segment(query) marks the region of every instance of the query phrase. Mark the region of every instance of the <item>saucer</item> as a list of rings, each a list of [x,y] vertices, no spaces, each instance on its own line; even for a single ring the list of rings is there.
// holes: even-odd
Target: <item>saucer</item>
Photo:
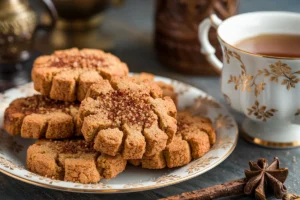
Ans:
[[[192,178],[200,175],[217,166],[229,156],[235,148],[238,138],[238,128],[234,119],[227,109],[213,98],[204,92],[187,84],[167,78],[157,76],[155,80],[164,82],[173,85],[178,95],[178,110],[187,110],[196,115],[207,116],[213,121],[217,136],[216,142],[209,152],[202,157],[191,162],[187,165],[182,167],[169,169],[155,170],[144,169],[128,165],[125,171],[120,174],[115,178],[110,180],[102,180],[98,183],[94,184],[85,184],[56,180],[40,176],[31,172],[26,169],[26,153],[28,146],[34,143],[35,139],[25,139],[18,136],[14,137],[10,136],[2,129],[0,129],[0,171],[5,174],[11,177],[30,184],[47,188],[75,192],[98,193],[116,193],[131,192],[147,190],[163,187],[185,181]],[[36,93],[33,88],[33,83],[28,83],[0,94],[0,127],[2,126],[3,116],[5,109],[9,104],[13,100],[20,97],[30,96]]]

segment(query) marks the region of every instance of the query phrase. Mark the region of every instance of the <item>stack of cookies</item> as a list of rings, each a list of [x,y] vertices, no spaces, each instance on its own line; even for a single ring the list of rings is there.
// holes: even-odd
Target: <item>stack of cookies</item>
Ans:
[[[161,169],[166,167],[170,168],[182,166],[204,155],[211,147],[215,143],[216,137],[211,121],[206,118],[192,116],[188,113],[182,112],[177,113],[177,96],[172,86],[161,82],[154,82],[154,75],[143,73],[129,78],[127,65],[114,56],[99,50],[86,49],[80,50],[74,48],[55,52],[49,56],[40,56],[34,63],[32,74],[35,89],[42,94],[14,100],[5,111],[4,127],[10,135],[20,135],[24,138],[37,138],[36,143],[30,146],[27,151],[27,166],[30,171],[38,174],[56,179],[84,183],[97,183],[101,178],[110,179],[125,170],[127,163],[149,169]]]

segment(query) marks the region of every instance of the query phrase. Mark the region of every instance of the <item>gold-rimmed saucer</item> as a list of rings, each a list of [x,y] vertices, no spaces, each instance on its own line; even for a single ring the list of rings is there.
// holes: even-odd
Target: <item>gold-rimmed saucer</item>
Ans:
[[[35,141],[16,137],[11,137],[2,129],[0,129],[0,172],[19,180],[31,184],[47,188],[74,192],[103,193],[131,192],[147,190],[158,188],[182,182],[202,174],[215,167],[227,158],[231,154],[235,147],[238,139],[238,128],[234,119],[225,107],[224,107],[213,98],[204,92],[194,87],[178,81],[162,77],[156,77],[157,80],[172,84],[178,94],[178,101],[179,109],[189,108],[196,115],[204,115],[208,117],[212,120],[217,132],[217,138],[216,143],[209,152],[202,157],[193,161],[187,165],[179,168],[158,170],[149,170],[138,167],[128,166],[125,171],[115,178],[108,181],[102,180],[96,184],[82,184],[70,182],[54,180],[32,173],[26,170],[26,166],[25,159],[27,147]],[[0,94],[0,127],[2,123],[4,110],[13,99],[31,95],[35,92],[33,88],[33,83],[24,85],[7,91],[7,92]]]

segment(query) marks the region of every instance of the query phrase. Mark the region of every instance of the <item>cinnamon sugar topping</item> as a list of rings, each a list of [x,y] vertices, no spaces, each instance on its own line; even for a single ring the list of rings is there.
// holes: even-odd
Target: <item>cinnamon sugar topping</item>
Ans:
[[[55,149],[60,153],[68,153],[72,154],[81,153],[93,153],[97,152],[93,149],[92,143],[89,143],[83,140],[66,140],[64,141],[55,141]]]
[[[31,97],[24,98],[21,104],[20,103],[21,112],[27,115],[34,113],[38,113],[42,114],[47,113],[50,111],[59,111],[67,113],[70,113],[70,107],[74,106],[75,107],[79,107],[79,105],[78,103],[70,102],[65,102],[61,101],[53,100],[47,97],[39,95],[35,95]]]
[[[89,68],[106,67],[101,65],[101,64],[104,60],[104,58],[94,55],[82,56],[84,55],[77,55],[71,56],[67,54],[64,55],[52,56],[52,61],[50,65],[52,67],[61,67],[80,68]]]
[[[128,123],[132,125],[136,125],[143,126],[145,125],[150,126],[156,119],[152,116],[149,115],[150,111],[152,110],[148,95],[126,90],[116,90],[104,95],[103,94],[98,97],[98,100],[100,100],[101,107],[102,107],[108,111],[108,118],[114,122]]]
[[[108,54],[98,52],[88,51],[84,52],[84,51],[71,50],[69,51],[58,51],[51,55],[50,59],[51,63],[48,65],[51,67],[56,67],[61,68],[59,67],[78,68],[94,68],[103,67],[107,67],[109,66],[104,63],[114,62],[116,60]]]

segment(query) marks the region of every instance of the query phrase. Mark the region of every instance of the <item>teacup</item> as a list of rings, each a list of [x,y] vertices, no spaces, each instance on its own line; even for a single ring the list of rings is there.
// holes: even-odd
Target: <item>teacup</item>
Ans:
[[[248,140],[261,145],[271,147],[291,147],[300,146],[300,125],[296,124],[297,117],[300,113],[300,58],[268,56],[247,52],[240,49],[235,46],[238,42],[250,37],[265,34],[300,34],[300,14],[285,12],[254,12],[234,16],[222,21],[214,14],[207,18],[199,26],[199,36],[202,46],[201,52],[206,55],[207,60],[219,71],[222,71],[221,80],[221,90],[227,103],[236,110],[245,114],[247,118],[242,124],[242,135]],[[217,29],[217,35],[223,51],[223,63],[215,55],[215,50],[210,43],[208,39],[208,33],[211,26]]]

